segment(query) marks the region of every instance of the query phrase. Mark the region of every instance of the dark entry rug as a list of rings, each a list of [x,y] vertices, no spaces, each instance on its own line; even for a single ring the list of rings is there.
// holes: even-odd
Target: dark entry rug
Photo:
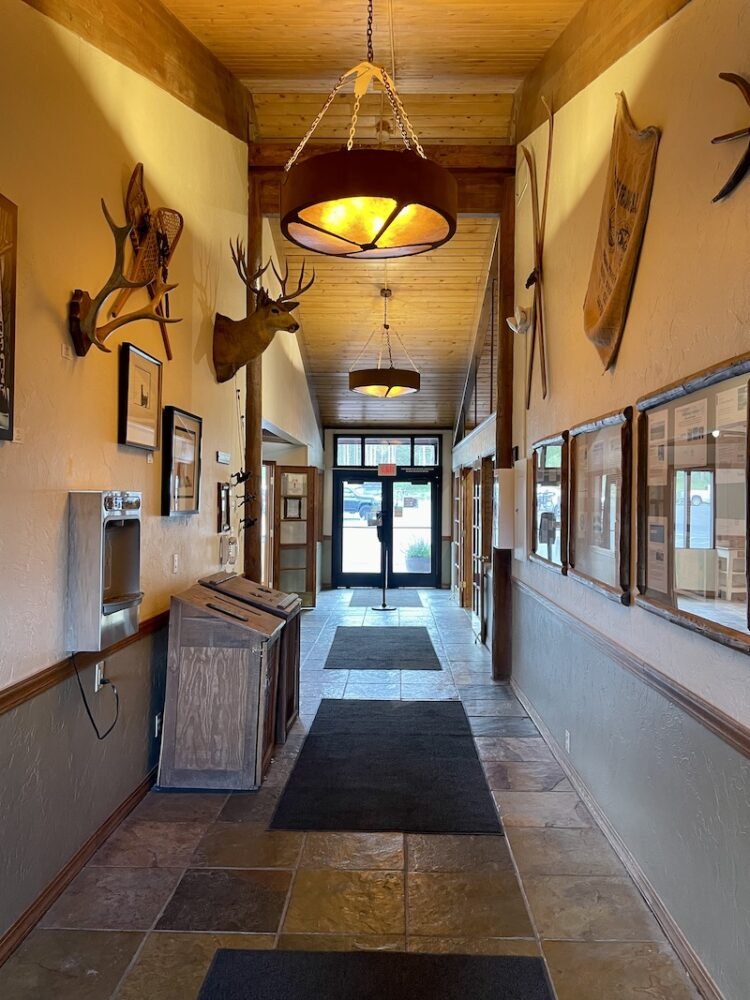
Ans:
[[[458,701],[384,701],[324,699],[318,711],[278,805],[270,827],[291,830],[436,833],[455,834],[503,834],[497,812],[481,766],[463,706]]]
[[[441,670],[441,666],[427,629],[421,626],[363,627],[338,626],[324,669],[368,670],[372,669],[389,670]]]
[[[424,606],[418,592],[413,590],[387,591],[387,604],[397,608],[420,608]],[[354,590],[349,607],[355,608],[380,606],[382,602],[382,590]]]
[[[501,956],[427,955],[402,953],[352,952],[255,951],[222,949],[217,951],[199,995],[199,1000],[320,1000],[382,1000],[387,997],[419,1000],[553,1000],[541,958]]]

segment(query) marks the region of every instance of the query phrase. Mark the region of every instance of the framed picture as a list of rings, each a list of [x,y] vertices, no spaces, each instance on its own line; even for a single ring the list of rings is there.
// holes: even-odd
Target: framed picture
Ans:
[[[161,362],[129,343],[123,343],[120,349],[119,364],[118,443],[150,451],[158,450],[160,443],[160,429],[162,370]]]
[[[16,277],[17,261],[17,207],[6,198],[0,195],[0,440],[12,441],[14,430],[14,390]]]
[[[231,531],[230,499],[231,495],[231,484],[227,482],[218,482],[218,533],[225,533]]]
[[[290,497],[284,497],[283,502],[283,520],[303,520],[303,502],[302,498]]]
[[[202,418],[173,406],[166,406],[163,412],[163,439],[164,447],[162,471],[162,516],[195,514],[199,513],[200,494]]]

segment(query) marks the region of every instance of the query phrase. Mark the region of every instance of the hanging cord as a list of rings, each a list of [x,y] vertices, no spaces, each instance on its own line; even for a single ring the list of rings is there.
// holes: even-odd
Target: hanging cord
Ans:
[[[101,686],[107,685],[111,687],[114,694],[115,702],[115,717],[111,724],[104,733],[100,733],[99,729],[89,706],[81,680],[76,660],[76,653],[71,653],[71,660],[76,676],[81,696],[86,713],[96,734],[97,740],[102,741],[112,732],[118,722],[120,706],[119,695],[117,688],[112,681],[106,678],[101,678]]]

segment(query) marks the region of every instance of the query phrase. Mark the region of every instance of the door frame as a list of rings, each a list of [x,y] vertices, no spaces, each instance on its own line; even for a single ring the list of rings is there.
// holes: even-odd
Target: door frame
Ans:
[[[392,565],[388,566],[388,589],[397,589],[401,587],[416,587],[439,588],[441,579],[442,543],[441,519],[442,509],[442,471],[440,467],[430,468],[399,468],[394,477],[380,477],[375,469],[333,469],[333,509],[331,583],[332,587],[380,587],[382,583],[381,570],[376,573],[344,573],[342,569],[343,493],[343,483],[361,483],[380,482],[383,488],[382,497],[383,509],[387,522],[393,525],[393,482],[432,483],[432,512],[431,569],[429,574],[393,574]]]

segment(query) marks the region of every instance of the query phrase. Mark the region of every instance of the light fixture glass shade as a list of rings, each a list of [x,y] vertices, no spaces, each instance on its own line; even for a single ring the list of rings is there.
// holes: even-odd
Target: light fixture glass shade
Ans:
[[[351,391],[378,398],[392,398],[419,392],[421,383],[420,374],[414,370],[391,367],[353,370],[349,374],[349,387]]]
[[[281,188],[280,214],[282,231],[289,240],[305,249],[324,254],[359,259],[383,259],[419,254],[439,247],[450,239],[456,231],[457,207],[457,187],[455,179],[447,170],[411,151],[398,151],[379,148],[342,150],[320,155],[295,163],[285,175]]]

